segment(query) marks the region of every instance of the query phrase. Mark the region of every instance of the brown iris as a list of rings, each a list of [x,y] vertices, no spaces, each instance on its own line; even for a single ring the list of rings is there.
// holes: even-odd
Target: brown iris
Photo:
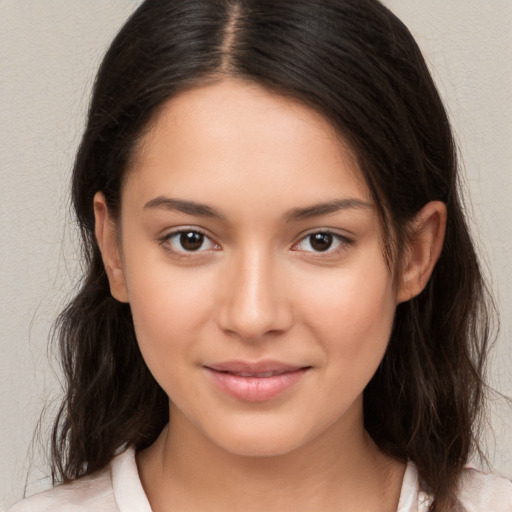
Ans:
[[[321,252],[328,250],[331,246],[333,241],[333,235],[329,233],[316,233],[311,235],[310,236],[310,244],[312,248],[316,251]]]
[[[187,232],[182,232],[180,235],[180,244],[183,248],[188,251],[196,251],[201,248],[204,242],[204,235],[198,232],[189,231]]]

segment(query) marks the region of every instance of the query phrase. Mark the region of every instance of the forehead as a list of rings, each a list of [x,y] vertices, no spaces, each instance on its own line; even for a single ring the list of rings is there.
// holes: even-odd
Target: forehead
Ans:
[[[138,192],[146,196],[166,194],[207,197],[212,201],[224,199],[235,192],[242,193],[262,203],[283,203],[283,207],[292,207],[299,203],[321,202],[330,199],[329,195],[357,197],[368,201],[370,197],[353,152],[328,121],[314,110],[296,101],[276,95],[257,85],[233,80],[226,80],[209,85],[191,89],[173,98],[164,105],[144,136],[126,181]]]

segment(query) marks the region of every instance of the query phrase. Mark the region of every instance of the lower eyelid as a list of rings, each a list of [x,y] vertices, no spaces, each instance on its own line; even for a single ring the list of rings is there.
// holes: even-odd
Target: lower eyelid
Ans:
[[[169,252],[180,256],[189,257],[198,256],[211,250],[218,250],[222,247],[202,230],[195,228],[181,228],[170,232],[156,240]],[[326,229],[310,232],[304,235],[292,246],[292,250],[301,251],[314,254],[319,256],[326,255],[331,255],[341,251],[349,246],[354,244],[354,240],[344,235]],[[170,242],[172,238],[187,232],[193,232],[202,235],[207,243],[208,247],[199,249],[195,251],[179,250],[175,250],[172,246]],[[313,249],[309,250],[299,249],[298,246],[310,237],[319,233],[331,235],[336,242],[336,246],[333,248],[330,247],[324,251],[315,250]]]
[[[352,245],[355,241],[347,237],[338,233],[328,230],[318,230],[306,234],[300,238],[301,239],[292,246],[296,248],[300,244],[305,241],[310,237],[316,234],[328,234],[332,236],[337,242],[338,246],[333,249],[329,248],[324,251],[314,251],[316,250],[304,251],[320,255],[325,254],[331,254],[336,252],[340,247]]]
[[[198,255],[210,250],[219,248],[219,245],[209,236],[200,229],[188,228],[181,228],[168,233],[162,237],[158,239],[159,244],[163,246],[166,250],[170,252],[181,256],[185,256],[189,257],[194,255]],[[195,251],[177,250],[172,247],[171,240],[175,237],[177,237],[184,233],[188,233],[189,232],[196,233],[202,235],[207,242],[209,247]]]

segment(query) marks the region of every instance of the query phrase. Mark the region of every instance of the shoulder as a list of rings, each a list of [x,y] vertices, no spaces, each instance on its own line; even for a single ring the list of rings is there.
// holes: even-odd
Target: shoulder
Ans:
[[[68,484],[62,485],[22,500],[7,512],[152,512],[139,478],[134,449],[130,447],[115,457],[106,468],[92,475],[81,478]]]
[[[512,512],[512,482],[508,479],[491,474],[484,473],[472,468],[466,468],[461,478],[459,492],[459,499],[464,506],[467,512]]]
[[[465,468],[462,473],[458,488],[457,497],[464,512],[512,512],[512,483],[508,479],[485,473],[472,468]],[[397,512],[429,512],[432,501],[432,497],[427,493],[421,490],[417,469],[414,463],[410,461],[407,466],[403,481],[399,504]]]
[[[12,507],[8,512],[83,512],[93,510],[99,512],[117,512],[117,508],[113,494],[112,482],[109,467],[95,474],[81,478],[68,484],[57,486],[50,490],[39,493],[23,500]]]

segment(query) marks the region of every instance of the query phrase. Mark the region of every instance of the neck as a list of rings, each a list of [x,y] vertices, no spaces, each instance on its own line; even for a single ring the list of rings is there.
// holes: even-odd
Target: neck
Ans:
[[[343,426],[335,425],[325,431],[322,436],[286,454],[257,457],[234,454],[217,446],[191,425],[179,413],[171,416],[173,420],[164,430],[156,442],[146,450],[138,454],[138,463],[142,482],[154,512],[166,512],[172,510],[191,512],[198,510],[221,511],[239,510],[272,512],[285,510],[306,511],[326,510],[363,511],[395,511],[397,506],[404,466],[383,455],[365,431],[362,424],[362,412],[357,411]]]

